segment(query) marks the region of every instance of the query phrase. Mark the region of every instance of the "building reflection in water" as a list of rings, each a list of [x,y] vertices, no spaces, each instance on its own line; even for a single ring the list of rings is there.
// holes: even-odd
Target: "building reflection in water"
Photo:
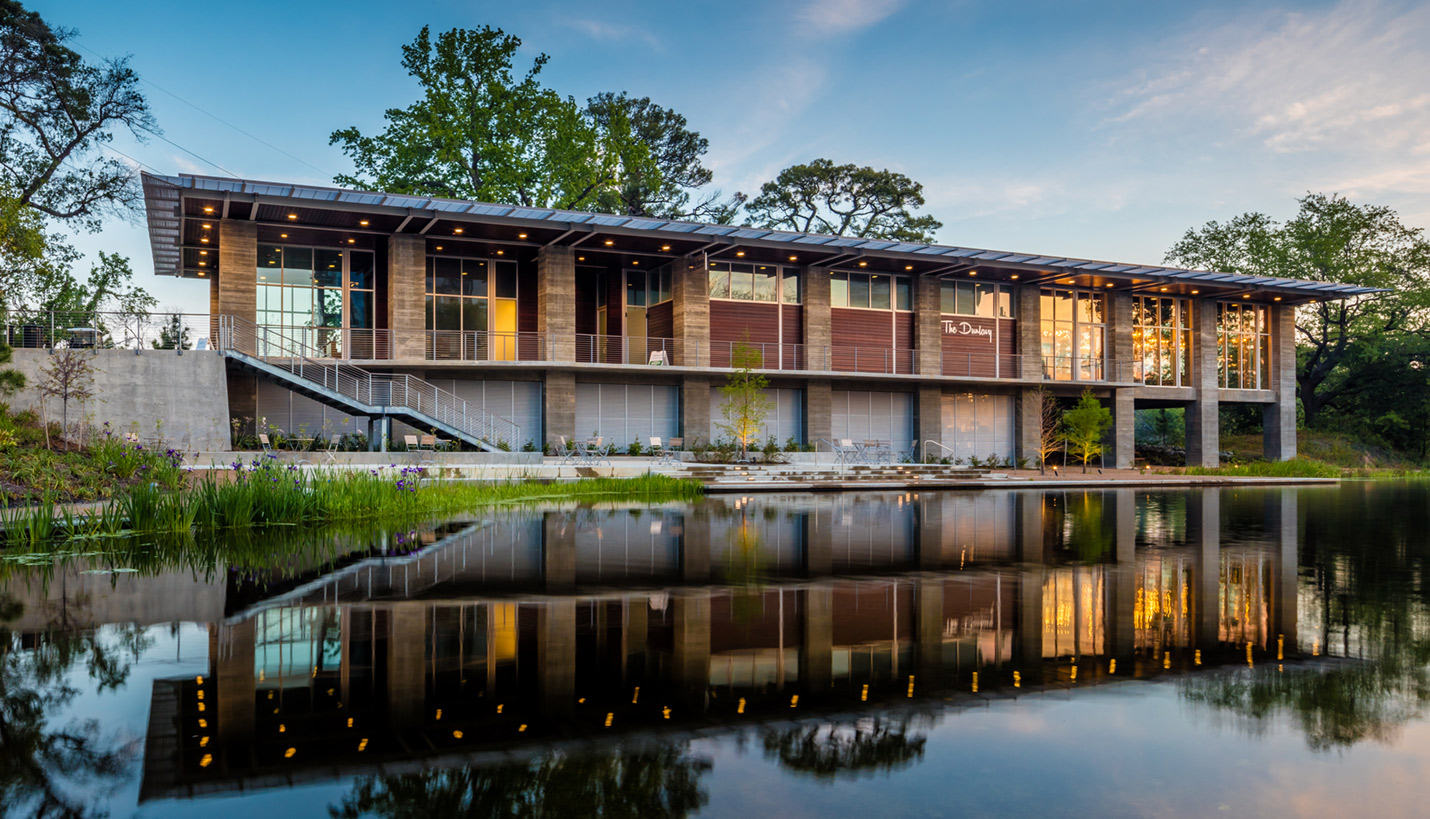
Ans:
[[[156,685],[146,757],[143,798],[164,798],[368,772],[495,764],[507,753],[572,740],[684,732],[713,724],[754,727],[807,714],[857,714],[873,705],[944,707],[946,702],[1230,664],[1285,662],[1301,655],[1296,608],[1296,492],[1257,493],[1247,515],[1262,523],[1233,543],[1221,543],[1225,503],[1247,503],[1217,490],[1152,496],[1129,492],[1013,492],[716,497],[692,506],[520,513],[422,534],[413,553],[361,561],[266,598],[234,580],[226,594],[249,603],[210,626],[210,673]],[[898,718],[880,713],[878,721],[771,728],[761,736],[767,754],[817,775],[852,761],[896,767],[922,754],[922,739]]]

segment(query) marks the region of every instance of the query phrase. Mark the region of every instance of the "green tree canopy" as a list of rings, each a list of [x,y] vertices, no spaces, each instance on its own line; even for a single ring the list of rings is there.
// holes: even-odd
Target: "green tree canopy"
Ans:
[[[354,174],[335,177],[339,185],[539,207],[594,210],[623,174],[651,190],[661,189],[661,172],[634,133],[626,108],[609,106],[604,120],[540,83],[538,76],[550,58],[541,53],[520,77],[513,68],[522,40],[487,26],[475,30],[453,29],[433,37],[425,26],[413,42],[402,47],[402,66],[420,83],[423,97],[406,108],[385,111],[386,127],[378,136],[364,135],[356,126],[337,130],[329,136],[357,166]]]
[[[1310,194],[1299,200],[1299,211],[1294,218],[1282,224],[1261,213],[1245,213],[1223,224],[1215,221],[1187,232],[1167,253],[1167,263],[1231,273],[1345,283],[1386,289],[1386,292],[1299,307],[1296,324],[1299,345],[1297,379],[1307,425],[1313,425],[1324,408],[1334,405],[1352,384],[1347,368],[1357,346],[1380,337],[1430,331],[1430,247],[1421,230],[1404,225],[1392,208],[1372,205],[1357,205],[1338,195]]]
[[[1090,389],[1085,389],[1076,405],[1063,414],[1063,436],[1074,455],[1080,459],[1085,473],[1090,459],[1101,454],[1103,450],[1102,438],[1113,422],[1112,413],[1095,397]]]
[[[747,204],[748,224],[769,228],[914,242],[932,242],[934,233],[943,224],[929,215],[915,216],[912,211],[925,204],[922,185],[897,172],[847,164],[837,166],[829,159],[821,159],[783,169],[774,180],[763,184],[759,194]]]

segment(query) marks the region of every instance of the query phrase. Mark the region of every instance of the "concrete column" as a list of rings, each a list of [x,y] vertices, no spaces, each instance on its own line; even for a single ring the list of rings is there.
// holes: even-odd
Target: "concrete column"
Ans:
[[[573,248],[560,246],[546,246],[539,251],[536,261],[537,283],[537,329],[552,361],[573,363],[576,359],[575,257]]]
[[[1276,587],[1274,612],[1276,636],[1284,640],[1284,651],[1288,656],[1297,652],[1298,634],[1298,535],[1299,531],[1298,494],[1296,489],[1283,489],[1271,495],[1266,519],[1273,522],[1276,541],[1276,568],[1275,577]]]
[[[624,614],[623,627],[625,643],[624,651],[628,658],[633,655],[642,654],[646,651],[648,640],[649,604],[647,595],[642,594],[627,598],[624,602]]]
[[[1187,538],[1195,553],[1194,575],[1195,595],[1192,601],[1193,621],[1195,627],[1194,645],[1205,652],[1216,648],[1219,642],[1220,614],[1220,518],[1219,489],[1207,488],[1189,493],[1187,511]]]
[[[710,366],[709,279],[704,254],[672,263],[673,313],[673,324],[675,340],[675,360],[671,364],[679,366]]]
[[[812,443],[830,439],[832,435],[832,387],[829,381],[808,381],[805,386],[805,429],[807,440]]]
[[[832,336],[830,273],[826,267],[807,267],[805,271],[805,281],[803,311],[803,327],[806,356],[806,370],[826,371]]]
[[[1041,345],[1041,311],[1040,288],[1036,286],[1023,286],[1017,289],[1017,352],[1021,357],[1022,365],[1020,371],[1004,367],[1002,371],[1005,377],[1017,373],[1020,377],[1030,380],[1042,380]]]
[[[942,566],[946,546],[945,537],[944,504],[947,497],[942,493],[925,493],[914,503],[917,516],[916,544],[917,556],[917,565],[920,570],[936,570]]]
[[[1283,461],[1295,458],[1297,453],[1296,406],[1296,388],[1295,307],[1274,304],[1270,309],[1271,384],[1265,386],[1275,391],[1276,401],[1263,408],[1263,434],[1264,456],[1269,460]]]
[[[1137,577],[1135,554],[1136,520],[1135,506],[1136,496],[1134,490],[1117,490],[1104,494],[1106,514],[1110,517],[1114,536],[1114,548],[1115,564],[1105,565],[1106,583],[1104,618],[1107,637],[1107,652],[1112,658],[1131,658],[1135,648],[1135,624],[1134,620]]]
[[[1021,492],[1016,495],[1015,517],[1018,545],[1018,558],[1022,564],[1019,576],[1019,597],[1016,622],[1016,640],[1018,661],[1026,681],[1036,682],[1043,657],[1043,586],[1045,574],[1044,536],[1042,514],[1042,492],[1029,493]]]
[[[205,704],[207,709],[212,711],[211,724],[216,722],[217,734],[223,742],[244,741],[251,737],[254,730],[256,711],[255,623],[250,619],[235,624],[210,626],[216,630],[216,651],[211,660],[211,675],[216,684],[205,687],[210,698]]]
[[[712,422],[711,385],[710,379],[686,376],[682,381],[680,398],[681,428],[687,450],[697,441],[709,441]]]
[[[257,223],[225,219],[219,222],[219,239],[217,280],[210,286],[217,289],[216,313],[237,317],[250,323],[256,322],[257,287]],[[275,274],[267,280],[276,284],[277,278]]]
[[[574,709],[576,693],[576,600],[569,598],[554,598],[540,604],[537,614],[537,681],[544,712],[549,715],[570,714]]]
[[[833,611],[832,589],[826,585],[811,586],[802,592],[803,601],[801,627],[802,631],[799,655],[800,673],[806,691],[817,694],[827,692],[832,683]]]
[[[918,374],[935,376],[942,375],[941,279],[933,276],[917,276],[915,283],[915,301],[916,343],[918,355]]]
[[[387,317],[391,340],[392,358],[398,360],[426,360],[425,279],[425,237],[418,235],[390,235],[388,239]]]
[[[935,676],[942,670],[943,657],[944,597],[944,578],[939,577],[916,580],[915,591],[915,624],[914,635],[916,651],[918,674],[925,679],[925,684],[933,684]]]
[[[939,384],[920,384],[917,393],[917,443],[915,449],[921,455],[923,443],[927,439],[943,443],[942,388]],[[894,442],[896,447],[901,447],[903,442]],[[931,454],[942,452],[936,449]]]
[[[545,381],[543,394],[546,440],[554,446],[558,444],[557,437],[564,436],[568,442],[577,437],[575,408],[576,394],[575,376],[573,372],[549,371],[545,373]],[[589,435],[590,431],[586,430],[582,435]]]
[[[829,576],[832,572],[833,523],[830,508],[822,504],[804,516],[804,546],[802,560],[802,567],[807,577],[816,578]]]
[[[670,671],[673,690],[678,703],[702,714],[706,706],[709,687],[709,669],[711,645],[710,624],[711,614],[709,593],[701,592],[672,594],[669,602],[673,627],[672,661]]]
[[[1016,456],[1027,460],[1030,467],[1036,468],[1039,460],[1039,448],[1041,441],[1041,432],[1042,392],[1035,387],[1019,390],[1015,400],[1016,420]]]
[[[1106,432],[1103,443],[1106,454],[1104,460],[1107,465],[1116,469],[1132,469],[1135,457],[1135,401],[1130,388],[1113,388],[1111,397],[1108,401],[1113,417],[1113,424]]]
[[[542,535],[543,581],[548,592],[568,592],[575,587],[577,559],[573,518],[564,512],[543,513]]]
[[[1215,300],[1206,299],[1196,301],[1193,308],[1192,371],[1192,384],[1198,397],[1186,408],[1186,460],[1188,466],[1215,467],[1219,465],[1219,405],[1217,319],[1217,306]]]
[[[426,685],[427,608],[423,603],[404,602],[393,604],[388,613],[389,625],[387,640],[387,683],[389,724],[397,728],[410,728],[424,721]]]
[[[680,566],[682,583],[702,584],[709,581],[711,569],[712,537],[712,521],[710,515],[704,511],[693,511],[686,514],[680,546]]]
[[[1125,291],[1115,290],[1109,294],[1109,315],[1107,316],[1108,348],[1110,359],[1107,376],[1108,380],[1120,382],[1129,382],[1133,380],[1133,370],[1134,348],[1132,331],[1134,314],[1132,293]]]

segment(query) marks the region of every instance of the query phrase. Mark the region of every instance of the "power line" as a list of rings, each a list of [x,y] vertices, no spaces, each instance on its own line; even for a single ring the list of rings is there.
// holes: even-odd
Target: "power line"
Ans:
[[[145,78],[141,76],[140,80],[145,83],[241,134],[327,177],[332,177],[332,174],[237,126]],[[163,140],[236,178],[241,178],[191,151],[163,137],[158,137]],[[81,48],[98,58],[105,59],[102,55],[85,46],[77,44]]]

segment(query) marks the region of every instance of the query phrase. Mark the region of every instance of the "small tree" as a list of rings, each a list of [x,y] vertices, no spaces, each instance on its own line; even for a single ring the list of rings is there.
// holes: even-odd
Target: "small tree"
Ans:
[[[17,370],[8,367],[12,360],[13,350],[4,340],[0,340],[0,400],[5,398],[24,387],[26,383],[26,376]]]
[[[1055,396],[1045,388],[1039,387],[1036,392],[1039,409],[1039,434],[1037,449],[1039,472],[1045,474],[1047,458],[1059,450],[1062,444],[1063,411]]]
[[[732,353],[732,365],[735,369],[728,375],[726,383],[721,389],[725,402],[722,412],[726,422],[716,424],[720,429],[730,435],[739,448],[739,459],[748,461],[748,449],[750,442],[754,441],[772,406],[763,393],[769,380],[755,371],[763,364],[760,351],[748,344],[741,342],[736,344]]]
[[[55,351],[48,366],[41,370],[40,388],[42,411],[50,398],[59,398],[62,403],[62,437],[68,435],[67,415],[69,402],[73,400],[83,402],[93,397],[93,368],[88,355],[67,348]],[[50,446],[48,426],[45,422],[47,447]]]
[[[1084,475],[1091,458],[1100,455],[1103,450],[1102,440],[1106,431],[1113,423],[1112,413],[1095,397],[1090,389],[1086,389],[1075,406],[1063,414],[1063,438],[1076,456],[1082,461]]]
[[[163,326],[161,326],[159,338],[151,341],[152,348],[163,350],[188,350],[192,348],[192,344],[189,334],[189,328],[184,326],[180,314],[175,313],[169,315]]]

